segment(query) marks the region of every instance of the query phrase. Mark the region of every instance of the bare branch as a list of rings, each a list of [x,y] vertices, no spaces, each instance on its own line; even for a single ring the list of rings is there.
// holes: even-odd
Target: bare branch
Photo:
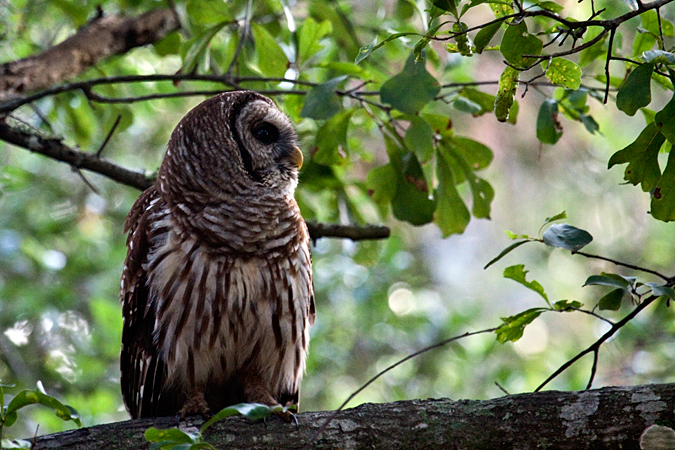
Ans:
[[[591,345],[563,364],[543,382],[536,388],[534,392],[538,392],[546,386],[546,385],[584,356],[591,352],[597,352],[601,345],[605,342],[627,323],[658,298],[657,296],[652,295],[638,305],[620,321],[613,325],[610,329]],[[597,361],[594,361],[594,367],[597,367]],[[592,382],[592,377],[589,381],[589,386]]]
[[[598,255],[591,254],[579,251],[574,252],[574,253],[588,258],[597,259],[609,262],[616,265],[628,268],[634,270],[649,273],[663,279],[667,282],[672,282],[675,277],[671,278],[664,275],[654,270],[626,263],[606,257]]]
[[[75,34],[61,43],[39,54],[15,61],[5,63],[0,66],[0,99],[49,87],[75,76],[109,56],[124,53],[133,48],[158,41],[171,32],[177,29],[179,25],[175,12],[170,9],[156,9],[143,14],[135,18],[129,18],[113,15],[97,18],[81,29]]]
[[[0,139],[33,152],[41,154],[56,160],[64,162],[76,169],[85,169],[105,176],[122,184],[140,189],[145,189],[154,183],[154,179],[141,172],[122,167],[104,158],[99,158],[95,154],[78,151],[67,146],[60,139],[50,138],[45,138],[35,134],[29,133],[13,128],[4,122],[0,121]]]

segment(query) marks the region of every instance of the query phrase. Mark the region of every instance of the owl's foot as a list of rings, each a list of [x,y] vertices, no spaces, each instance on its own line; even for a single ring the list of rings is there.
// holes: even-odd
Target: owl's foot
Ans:
[[[181,419],[183,419],[191,415],[201,415],[206,420],[210,419],[213,416],[206,400],[203,392],[196,392],[190,395],[178,413]]]
[[[299,424],[296,415],[287,408],[281,407],[281,405],[277,405],[277,406],[272,408],[272,413],[277,415],[282,418],[285,422],[290,423],[294,423],[297,431],[299,430]]]

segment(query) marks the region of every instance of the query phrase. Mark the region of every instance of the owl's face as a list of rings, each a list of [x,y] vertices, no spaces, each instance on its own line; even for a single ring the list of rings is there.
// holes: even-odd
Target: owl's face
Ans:
[[[186,115],[173,132],[159,175],[160,189],[164,192],[175,189],[162,184],[164,174],[170,174],[177,179],[185,182],[182,187],[194,192],[205,191],[214,195],[231,193],[234,188],[272,189],[292,194],[297,184],[298,169],[302,166],[303,156],[297,145],[297,137],[290,121],[274,104],[270,99],[251,91],[234,91],[215,96],[201,103]]]

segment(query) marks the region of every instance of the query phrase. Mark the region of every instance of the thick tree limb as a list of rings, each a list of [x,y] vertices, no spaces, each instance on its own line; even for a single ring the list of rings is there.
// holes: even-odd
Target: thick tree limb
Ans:
[[[0,140],[28,150],[71,165],[75,169],[85,169],[97,173],[122,184],[142,190],[146,189],[154,183],[155,178],[142,172],[122,167],[94,153],[81,152],[66,145],[59,139],[45,137],[18,129],[0,120]],[[308,227],[312,240],[324,237],[341,238],[347,238],[354,241],[365,240],[383,239],[389,237],[389,227],[372,225],[365,226],[353,225],[325,224],[313,222],[307,222]]]
[[[578,392],[563,392],[553,391],[507,396],[487,401],[415,400],[384,404],[366,404],[342,412],[326,429],[322,436],[311,446],[316,449],[408,448],[443,449],[557,449],[561,450],[610,449],[638,449],[640,437],[646,428],[656,423],[672,425],[675,421],[675,384],[628,387],[614,387]],[[301,448],[331,412],[311,412],[298,415],[299,429],[274,418],[268,420],[268,426],[238,418],[232,418],[218,423],[206,432],[205,440],[217,448],[240,449],[267,448]],[[175,424],[175,418],[136,420],[102,425],[39,437],[35,448],[92,449],[145,449],[150,447],[142,435],[148,427],[168,428]]]
[[[72,36],[61,43],[39,54],[0,65],[0,99],[4,99],[20,94],[46,88],[75,76],[109,56],[124,53],[133,48],[158,41],[180,26],[175,12],[170,9],[156,9],[143,14],[135,18],[127,18],[116,15],[105,16],[95,19]]]

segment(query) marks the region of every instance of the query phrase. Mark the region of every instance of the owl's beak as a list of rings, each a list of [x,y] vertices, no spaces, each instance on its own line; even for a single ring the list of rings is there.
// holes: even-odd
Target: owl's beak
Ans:
[[[297,146],[293,146],[293,148],[290,155],[289,154],[289,159],[299,170],[302,166],[304,160],[302,152]]]

